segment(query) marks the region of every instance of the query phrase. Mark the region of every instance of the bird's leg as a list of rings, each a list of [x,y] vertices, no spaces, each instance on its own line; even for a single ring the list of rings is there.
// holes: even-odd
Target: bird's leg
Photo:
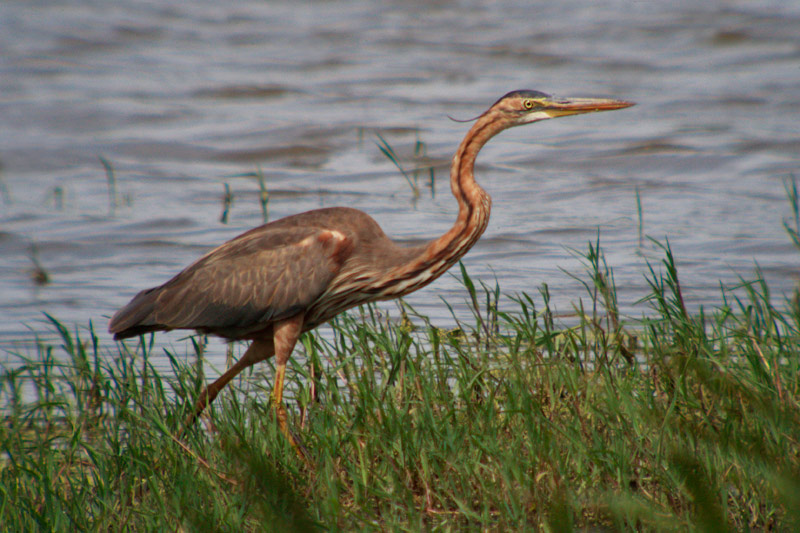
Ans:
[[[209,405],[212,403],[219,393],[230,381],[242,371],[256,363],[267,359],[273,356],[275,352],[273,343],[271,339],[258,339],[253,341],[246,351],[236,363],[221,376],[211,384],[206,387],[201,393],[192,414],[186,420],[184,429],[189,428],[205,409]]]
[[[293,445],[297,446],[289,432],[286,417],[286,412],[282,402],[285,371],[287,362],[302,331],[303,321],[303,315],[299,314],[293,317],[276,322],[273,326],[274,351],[276,358],[276,369],[272,396],[272,400],[280,428]]]

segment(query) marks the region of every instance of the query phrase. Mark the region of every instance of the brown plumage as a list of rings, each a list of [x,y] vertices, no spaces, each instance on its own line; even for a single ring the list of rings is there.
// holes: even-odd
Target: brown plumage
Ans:
[[[163,285],[141,292],[113,316],[108,329],[118,340],[154,331],[178,329],[192,329],[233,340],[252,339],[250,347],[234,366],[205,389],[187,423],[191,423],[232,379],[246,367],[276,355],[276,372],[273,397],[282,427],[286,433],[285,416],[281,409],[285,365],[300,335],[326,322],[347,309],[368,302],[399,297],[427,285],[453,265],[476,243],[488,224],[491,199],[473,179],[475,158],[485,142],[506,128],[560,116],[630,107],[633,103],[606,99],[559,99],[534,91],[514,91],[501,98],[476,120],[455,153],[451,167],[451,188],[460,208],[454,226],[442,236],[420,247],[403,247],[391,241],[372,218],[358,210],[339,207],[309,211],[277,220],[253,229],[212,250]]]

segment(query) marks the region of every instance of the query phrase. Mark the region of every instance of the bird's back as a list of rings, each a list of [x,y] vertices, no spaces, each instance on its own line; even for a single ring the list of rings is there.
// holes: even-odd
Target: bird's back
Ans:
[[[280,219],[252,229],[210,251],[163,285],[140,292],[112,318],[108,329],[119,339],[154,331],[177,329],[195,329],[229,338],[250,338],[266,332],[272,322],[312,309],[325,294],[331,293],[332,285],[338,277],[349,279],[348,272],[363,272],[383,263],[401,261],[406,251],[391,242],[373,219],[359,210],[337,207],[310,211]],[[331,319],[327,312],[315,313],[316,322]],[[349,307],[363,302],[355,301]]]

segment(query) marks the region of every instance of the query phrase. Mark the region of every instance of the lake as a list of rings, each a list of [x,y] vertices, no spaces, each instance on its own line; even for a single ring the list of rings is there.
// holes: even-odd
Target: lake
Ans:
[[[469,125],[449,120],[474,117],[509,90],[528,88],[565,96],[604,96],[633,100],[639,105],[622,111],[573,117],[510,130],[490,142],[479,156],[475,177],[494,199],[488,231],[463,261],[472,276],[509,293],[529,292],[540,303],[538,287],[547,282],[557,310],[567,315],[586,293],[567,273],[583,269],[573,250],[583,251],[598,237],[614,274],[622,309],[630,318],[646,315],[647,261],[657,266],[663,253],[642,234],[671,244],[690,308],[720,305],[720,282],[732,287],[759,267],[779,304],[800,281],[800,252],[789,240],[782,223],[796,224],[784,184],[798,174],[800,147],[800,3],[779,1],[568,2],[369,2],[361,0],[318,2],[169,2],[155,1],[2,2],[0,9],[0,360],[30,350],[35,336],[54,337],[43,311],[80,330],[92,322],[104,341],[108,317],[140,290],[161,284],[207,250],[262,222],[259,172],[269,194],[269,219],[325,206],[351,206],[368,212],[396,239],[413,244],[443,234],[455,220],[456,205],[449,188],[449,160]],[[467,294],[456,278],[447,274],[406,301],[444,328],[455,322],[443,301],[467,317]],[[418,169],[420,193],[416,199],[405,178],[377,146],[381,137],[394,149],[406,170]],[[224,360],[225,344],[213,340],[207,355],[220,367]],[[158,335],[164,346],[183,346],[184,332]],[[34,270],[38,263],[50,280],[38,284]],[[227,185],[233,200],[222,222]],[[113,189],[102,161],[114,172]],[[381,304],[397,316],[395,304]]]

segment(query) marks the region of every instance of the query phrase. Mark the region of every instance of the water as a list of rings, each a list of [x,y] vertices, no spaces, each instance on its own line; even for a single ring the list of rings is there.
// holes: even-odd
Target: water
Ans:
[[[272,219],[321,206],[348,205],[369,212],[393,237],[413,243],[445,232],[456,217],[447,179],[449,159],[468,126],[446,119],[473,117],[510,89],[530,88],[561,95],[618,97],[637,101],[639,106],[622,111],[557,120],[505,132],[487,146],[478,161],[477,177],[495,201],[488,232],[464,260],[471,274],[512,294],[548,283],[559,311],[567,312],[583,293],[579,284],[559,270],[580,271],[580,264],[568,249],[584,249],[598,231],[626,313],[640,317],[648,308],[634,303],[646,293],[645,264],[662,256],[648,241],[639,247],[636,189],[641,196],[644,234],[669,241],[677,258],[686,297],[692,307],[719,304],[719,283],[752,277],[757,262],[778,300],[798,284],[800,258],[781,226],[792,215],[782,182],[799,170],[800,4],[780,1],[642,2],[371,2],[355,0],[310,3],[241,1],[176,3],[157,1],[2,2],[0,15],[0,354],[27,349],[35,331],[44,335],[43,310],[73,327],[93,322],[104,339],[107,318],[138,290],[160,284],[208,249],[261,222],[257,168],[263,172],[270,194],[269,215]],[[464,313],[466,294],[454,278],[447,275],[407,300],[443,327],[453,323],[442,298]],[[406,166],[434,167],[435,183],[414,200],[407,183],[375,145],[378,133],[394,147]],[[101,156],[114,165],[118,205],[112,206]],[[235,195],[227,225],[220,222],[225,183]],[[36,257],[51,281],[38,286],[31,275]],[[225,346],[215,341],[208,354],[220,364]],[[416,163],[412,157],[417,140],[428,155]],[[180,344],[181,333],[159,336],[159,342]]]

